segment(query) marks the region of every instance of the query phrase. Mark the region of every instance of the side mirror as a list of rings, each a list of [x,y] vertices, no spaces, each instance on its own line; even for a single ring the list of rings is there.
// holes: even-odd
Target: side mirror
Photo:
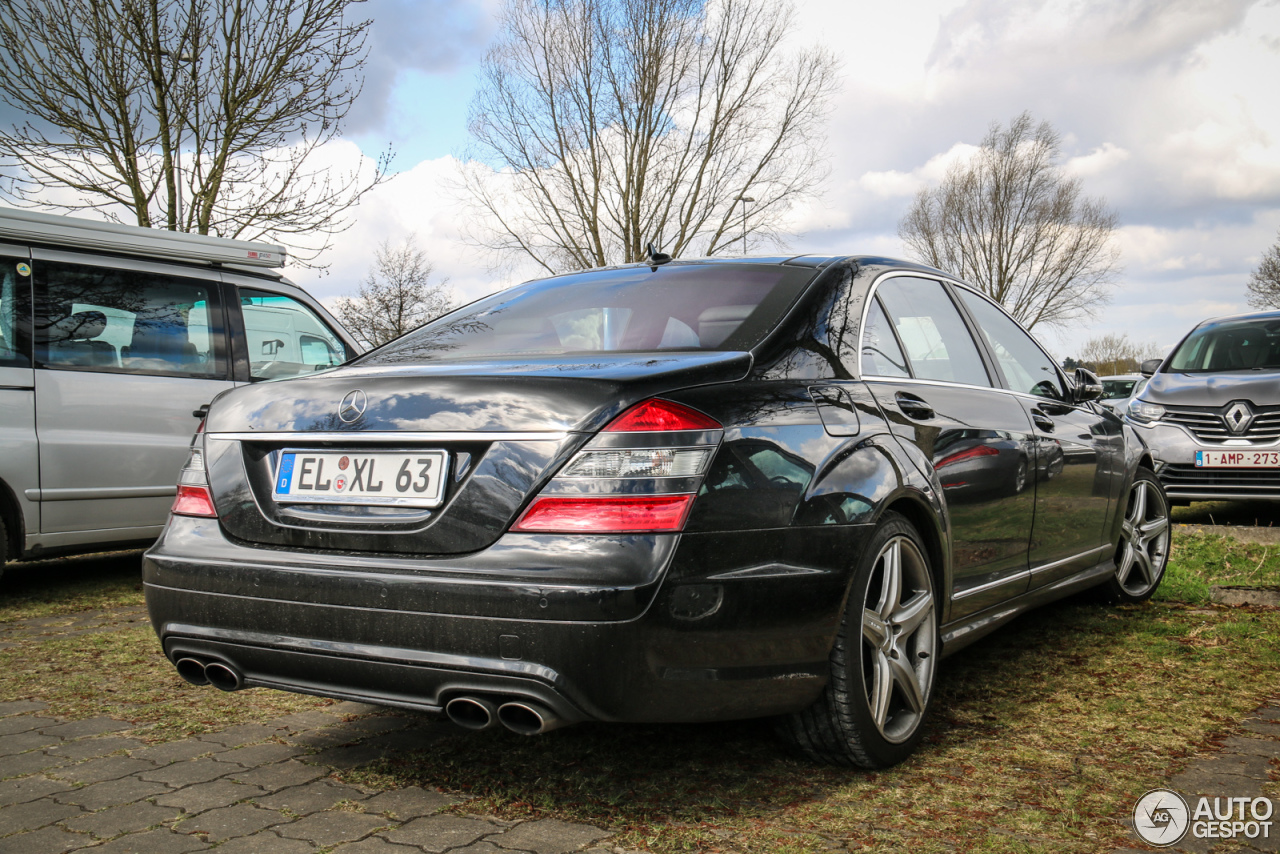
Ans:
[[[1150,377],[1154,375],[1162,364],[1163,359],[1157,358],[1143,361],[1140,366],[1140,373],[1146,377]]]
[[[1104,390],[1101,382],[1095,374],[1083,368],[1077,368],[1074,375],[1075,385],[1074,396],[1075,402],[1080,403],[1096,400],[1102,396]]]

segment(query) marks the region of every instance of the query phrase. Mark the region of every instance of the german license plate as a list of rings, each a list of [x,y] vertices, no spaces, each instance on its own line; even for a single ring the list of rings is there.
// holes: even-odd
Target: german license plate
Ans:
[[[434,508],[442,504],[448,457],[444,450],[408,451],[345,452],[286,450],[281,453],[276,469],[273,496],[278,503],[330,503]]]
[[[1195,466],[1213,468],[1275,468],[1280,467],[1280,451],[1246,451],[1242,450],[1216,451],[1202,450],[1196,452]]]

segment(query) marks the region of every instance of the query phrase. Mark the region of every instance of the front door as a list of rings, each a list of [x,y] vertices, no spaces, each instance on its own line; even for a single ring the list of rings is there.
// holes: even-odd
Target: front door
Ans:
[[[1042,586],[1096,565],[1105,552],[1106,533],[1105,528],[1117,467],[1106,464],[1118,426],[1091,404],[1074,404],[1070,388],[1051,358],[1022,329],[993,304],[976,294],[961,290],[961,300],[978,326],[1007,386],[1015,393],[1033,425],[1036,450],[1036,512],[1030,548],[1032,587]]]

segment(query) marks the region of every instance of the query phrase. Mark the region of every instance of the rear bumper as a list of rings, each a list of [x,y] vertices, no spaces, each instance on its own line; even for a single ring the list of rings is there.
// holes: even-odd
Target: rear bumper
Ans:
[[[838,624],[853,555],[871,528],[845,526],[760,532],[609,537],[507,535],[484,553],[441,560],[307,554],[247,546],[229,541],[212,520],[175,517],[144,561],[145,591],[153,624],[171,661],[186,656],[230,662],[243,676],[244,684],[435,711],[457,695],[539,702],[565,721],[695,721],[755,717],[803,708],[825,685],[827,656]]]

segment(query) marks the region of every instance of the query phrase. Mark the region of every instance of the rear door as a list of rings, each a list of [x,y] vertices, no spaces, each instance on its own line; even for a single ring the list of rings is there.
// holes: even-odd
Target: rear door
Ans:
[[[1116,475],[1123,467],[1105,463],[1120,439],[1120,424],[1090,404],[1072,404],[1070,390],[1055,363],[1025,331],[989,300],[963,289],[957,289],[963,304],[977,324],[1007,387],[1014,391],[1033,424],[1037,450],[1036,511],[1030,553],[1033,587],[1043,586],[1097,564],[1107,546],[1105,526]]]
[[[911,275],[896,275],[882,279],[876,287],[863,334],[862,374],[901,441],[918,446],[938,476],[951,518],[954,569],[951,620],[1023,592],[1028,586],[1028,549],[1034,509],[1030,475],[1035,457],[1028,416],[1013,395],[994,386],[993,374],[946,288],[940,282]]]
[[[40,445],[42,532],[64,542],[143,539],[157,535],[166,518],[196,422],[191,413],[230,386],[221,286],[215,274],[184,267],[74,253],[37,250],[33,257],[36,424]]]

